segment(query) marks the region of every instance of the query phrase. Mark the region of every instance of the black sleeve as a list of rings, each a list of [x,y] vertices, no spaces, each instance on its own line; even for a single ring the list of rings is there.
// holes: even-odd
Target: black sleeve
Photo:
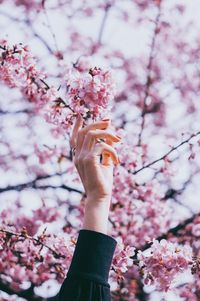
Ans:
[[[90,230],[80,229],[78,238],[70,266],[66,277],[61,287],[59,294],[58,301],[110,301],[110,286],[108,282],[109,273],[112,261],[117,242],[114,238],[105,234]]]

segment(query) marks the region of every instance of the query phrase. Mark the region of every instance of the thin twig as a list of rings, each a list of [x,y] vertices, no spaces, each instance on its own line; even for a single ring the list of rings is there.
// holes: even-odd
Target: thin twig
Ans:
[[[196,133],[191,135],[191,136],[177,145],[173,147],[165,154],[159,158],[149,163],[138,169],[131,173],[135,174],[134,175],[145,169],[150,167],[156,163],[162,160],[163,160],[173,152],[183,145],[187,143],[193,138],[199,135],[200,135],[200,131]]]
[[[157,36],[159,31],[158,30],[159,23],[161,14],[161,0],[158,5],[158,10],[155,21],[155,26],[154,30],[151,44],[150,49],[150,53],[147,68],[147,78],[145,88],[145,93],[144,97],[142,113],[141,115],[142,119],[140,132],[138,138],[138,146],[141,146],[142,140],[142,136],[145,125],[146,110],[147,106],[147,101],[151,84],[151,72],[154,55],[154,53],[156,41]]]

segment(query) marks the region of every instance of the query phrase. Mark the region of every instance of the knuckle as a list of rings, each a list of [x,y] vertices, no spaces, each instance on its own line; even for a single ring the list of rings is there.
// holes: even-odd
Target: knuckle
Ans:
[[[79,163],[78,158],[75,158],[74,161],[75,166],[77,167]]]
[[[77,164],[80,165],[81,165],[88,160],[86,159],[87,157],[82,154],[83,155],[78,156],[76,160],[77,160]]]
[[[85,163],[89,163],[91,159],[89,156],[85,156],[82,158],[82,162]]]
[[[78,139],[80,139],[81,135],[82,137],[83,131],[84,130],[79,130],[77,134]]]
[[[93,138],[91,137],[95,136],[96,133],[95,130],[89,130],[86,135],[88,138]]]
[[[72,136],[71,135],[69,142],[71,147],[73,147],[74,140]]]

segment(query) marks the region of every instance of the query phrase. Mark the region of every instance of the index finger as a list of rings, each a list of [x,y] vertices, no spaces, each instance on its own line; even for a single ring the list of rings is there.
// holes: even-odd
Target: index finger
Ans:
[[[86,126],[86,127],[82,129],[78,132],[77,141],[77,150],[76,148],[77,153],[80,153],[83,143],[85,137],[87,133],[91,130],[102,129],[107,129],[110,123],[110,119],[103,119],[105,120],[95,122]]]
[[[76,147],[77,136],[78,132],[82,127],[83,123],[83,119],[81,115],[82,114],[78,114],[78,115],[75,122],[72,132],[72,134],[70,138],[70,146],[72,147]]]

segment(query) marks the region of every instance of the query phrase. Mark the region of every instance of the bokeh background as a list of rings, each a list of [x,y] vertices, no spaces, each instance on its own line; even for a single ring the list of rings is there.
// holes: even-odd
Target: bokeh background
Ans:
[[[116,172],[115,184],[121,191],[115,189],[113,195],[113,204],[128,202],[135,199],[142,200],[136,204],[136,222],[131,225],[133,210],[128,213],[126,205],[117,211],[111,209],[109,229],[111,235],[116,238],[122,233],[125,244],[140,247],[147,241],[166,232],[189,218],[199,215],[200,209],[199,198],[200,194],[199,175],[200,158],[199,153],[200,142],[199,137],[200,104],[199,100],[200,74],[199,1],[164,0],[160,1],[130,0],[86,1],[76,0],[25,1],[15,0],[0,1],[0,38],[8,41],[10,45],[17,43],[28,45],[31,52],[36,58],[37,67],[46,74],[48,85],[54,85],[65,99],[66,81],[69,69],[76,65],[85,66],[97,66],[111,69],[117,90],[110,114],[114,126],[124,137],[123,144],[118,148],[122,164]],[[27,100],[18,88],[11,88],[2,82],[0,100],[0,154],[1,158],[0,179],[0,193],[1,210],[12,223],[36,229],[40,234],[47,227],[49,233],[68,238],[76,235],[82,224],[83,212],[82,196],[83,189],[70,156],[69,136],[70,128],[60,131],[60,125],[46,122],[44,109],[36,109],[35,103]],[[113,292],[117,292],[112,300],[188,300],[181,295],[181,288],[188,283],[194,288],[190,300],[198,300],[199,287],[189,272],[177,279],[177,290],[164,293],[152,288],[130,281],[121,286],[121,294],[125,286],[133,297],[119,296],[119,287],[113,274],[111,286]],[[61,285],[53,279],[49,279],[42,284],[34,286],[34,293],[42,299],[55,296]],[[7,289],[14,278],[14,274],[6,275],[2,272],[1,277],[7,285],[0,284],[0,299],[7,300],[19,299],[20,294],[14,294],[14,289]],[[145,198],[150,199],[149,207],[156,199],[159,203],[158,210],[154,209],[155,217],[147,223],[142,231],[142,202]],[[121,215],[130,222],[129,234],[134,232],[139,234],[125,235],[128,225],[117,217]],[[23,292],[30,287],[30,278],[20,285]],[[38,212],[39,208],[45,208],[46,222]],[[126,279],[134,277],[134,270]],[[29,289],[27,301],[33,293]],[[199,235],[195,234],[192,238],[199,239]],[[4,223],[3,213],[0,224]],[[145,230],[149,234],[144,237]],[[24,216],[30,219],[25,221]],[[200,246],[195,246],[196,251]]]

